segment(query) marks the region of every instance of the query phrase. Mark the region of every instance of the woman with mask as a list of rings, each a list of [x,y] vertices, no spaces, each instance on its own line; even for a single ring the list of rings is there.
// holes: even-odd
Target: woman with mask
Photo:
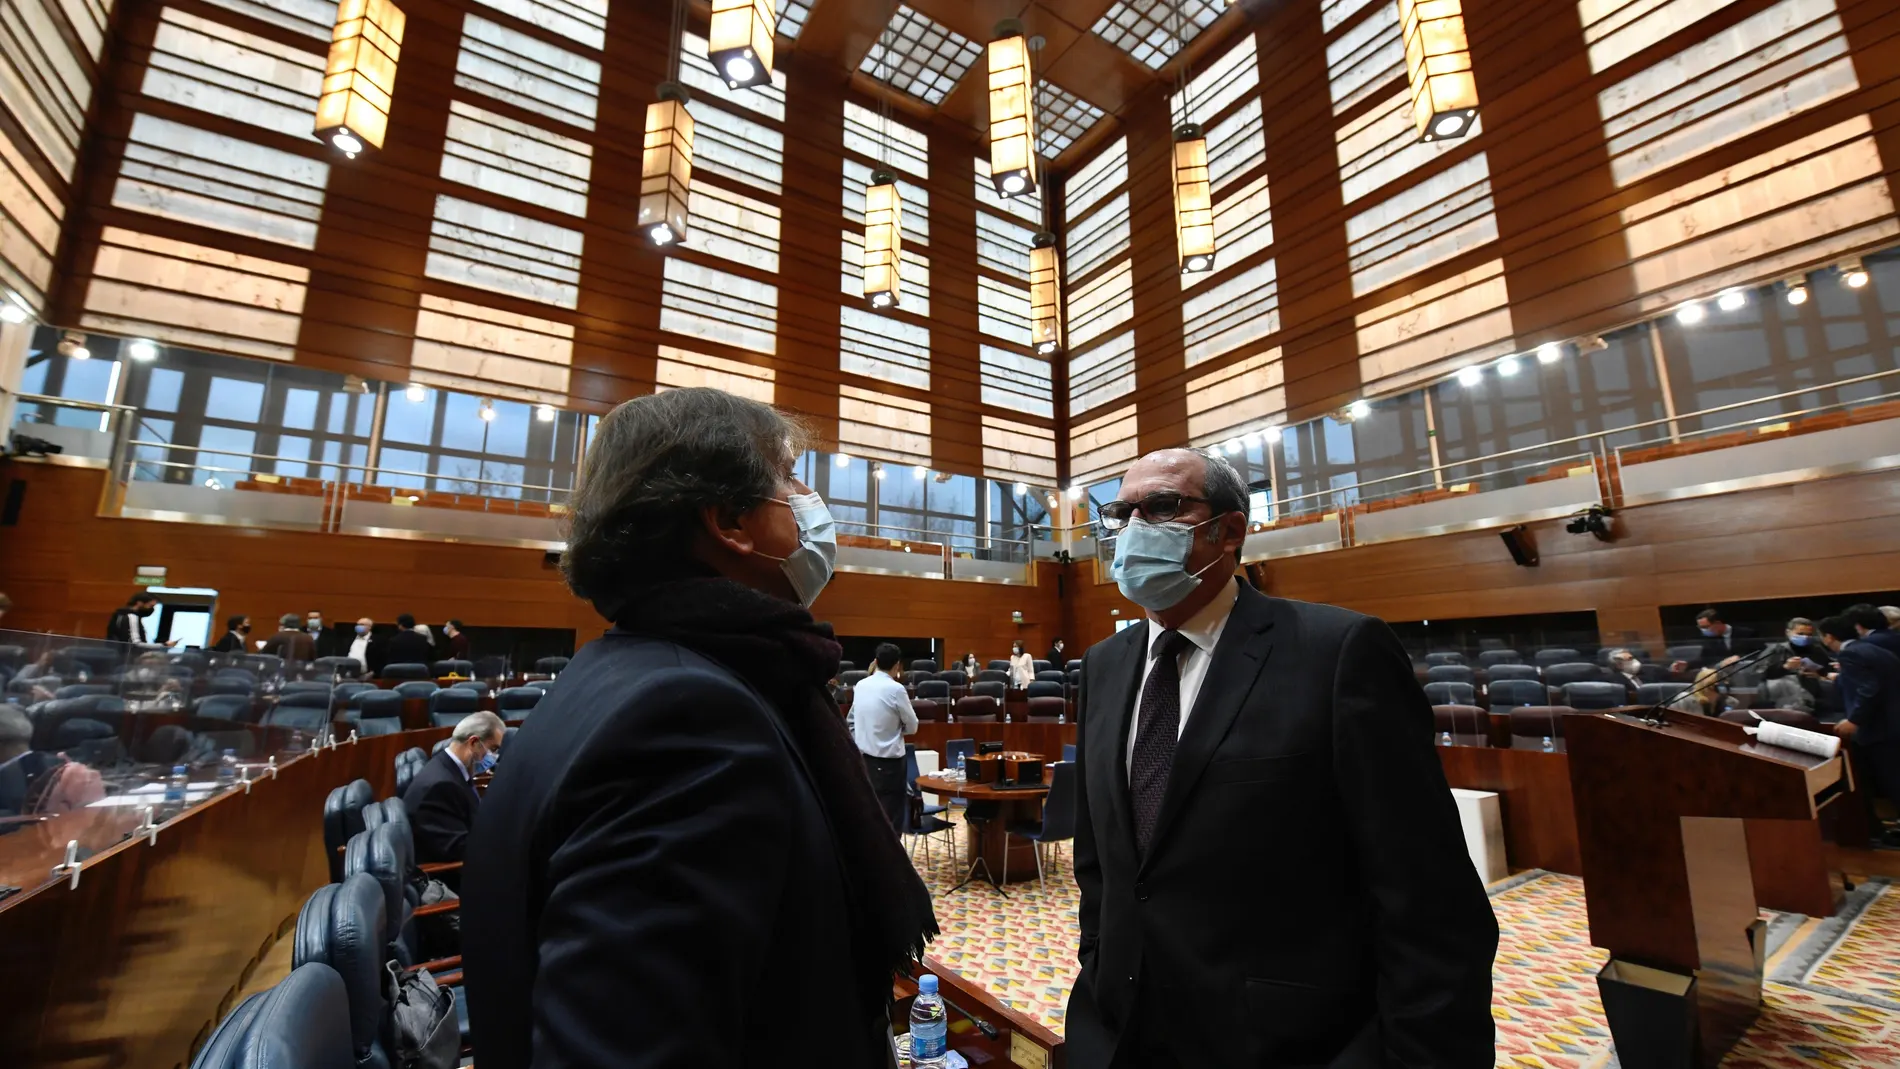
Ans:
[[[1034,659],[1027,651],[1023,642],[1019,640],[1013,643],[1010,660],[1011,686],[1017,688],[1026,688],[1035,677]]]
[[[892,1057],[888,1012],[893,973],[917,958],[936,929],[929,897],[874,798],[860,755],[825,687],[841,655],[831,630],[807,611],[831,578],[836,541],[826,504],[794,475],[802,429],[771,407],[711,389],[687,388],[634,399],[600,421],[573,504],[563,571],[571,588],[613,626],[581,649],[510,745],[477,816],[463,879],[463,929],[486,934],[464,949],[466,984],[485,1064],[511,1069],[536,1064],[738,1065],[776,1061],[789,1035],[825,1036],[827,1059],[846,1066],[885,1066]]]

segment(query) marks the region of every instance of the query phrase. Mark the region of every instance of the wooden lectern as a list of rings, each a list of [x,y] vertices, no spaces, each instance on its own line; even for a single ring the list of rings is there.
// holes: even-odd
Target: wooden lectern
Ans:
[[[1751,1023],[1760,1009],[1765,927],[1758,918],[1744,819],[1807,820],[1850,787],[1844,755],[1826,759],[1757,743],[1736,724],[1690,714],[1644,710],[1640,715],[1661,717],[1660,727],[1629,714],[1573,714],[1564,720],[1592,944],[1612,953],[1597,980],[1620,1063],[1626,1069],[1684,1069],[1715,1066]]]

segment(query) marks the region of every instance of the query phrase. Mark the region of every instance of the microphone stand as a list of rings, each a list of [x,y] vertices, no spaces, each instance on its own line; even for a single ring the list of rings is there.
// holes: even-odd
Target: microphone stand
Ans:
[[[1753,666],[1764,659],[1772,646],[1765,646],[1713,670],[1708,678],[1694,683],[1687,693],[1702,693],[1738,676],[1742,670]],[[1666,714],[1669,710],[1669,702],[1660,702],[1647,707],[1631,715],[1650,727],[1664,727],[1668,722]]]

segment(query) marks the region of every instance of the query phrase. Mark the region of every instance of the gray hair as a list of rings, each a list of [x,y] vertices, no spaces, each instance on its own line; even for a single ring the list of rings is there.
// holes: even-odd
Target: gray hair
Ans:
[[[303,617],[293,613],[285,613],[279,619],[280,627],[286,630],[296,630],[303,622]]]
[[[1900,626],[1900,606],[1880,606],[1879,610],[1886,618],[1890,627]]]
[[[1249,492],[1246,484],[1232,464],[1212,448],[1192,450],[1204,459],[1203,496],[1207,498],[1211,511],[1217,516],[1229,512],[1250,513]]]
[[[1785,630],[1791,630],[1800,626],[1815,626],[1811,619],[1803,617],[1794,617],[1789,620],[1785,626]]]
[[[468,715],[456,725],[452,738],[457,741],[464,741],[474,739],[488,740],[505,729],[505,725],[501,718],[494,712],[483,710]]]

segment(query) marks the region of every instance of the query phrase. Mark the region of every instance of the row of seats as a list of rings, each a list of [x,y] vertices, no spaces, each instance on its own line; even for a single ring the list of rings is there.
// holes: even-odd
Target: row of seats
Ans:
[[[995,723],[1004,707],[1000,699],[985,695],[971,695],[956,700],[952,703],[925,698],[912,699],[912,706],[919,722],[936,722],[950,720],[961,723]],[[1029,697],[1027,723],[1061,723],[1067,718],[1069,707],[1068,700],[1058,694]]]
[[[909,662],[907,674],[918,673],[927,678],[940,673],[940,663],[933,659],[917,659]],[[985,666],[978,674],[978,679],[991,678],[986,673],[1001,673],[1006,682],[1011,668],[1009,660],[999,659],[988,661]],[[859,679],[869,672],[859,670],[857,665],[850,661],[839,661],[839,681],[845,683],[844,676],[853,672],[859,672]],[[1041,659],[1034,659],[1031,664],[1039,677],[1042,673],[1058,671],[1052,661]],[[1078,659],[1067,660],[1060,671],[1072,671],[1081,669],[1082,661]]]
[[[1478,705],[1481,701],[1494,711],[1504,711],[1515,707],[1560,704],[1582,709],[1601,710],[1633,705],[1644,706],[1666,705],[1690,688],[1690,684],[1678,682],[1643,683],[1637,686],[1634,697],[1624,683],[1590,679],[1551,685],[1534,679],[1507,679],[1493,682],[1481,692],[1470,683],[1435,681],[1424,684],[1425,694],[1434,705]]]
[[[1543,739],[1560,740],[1564,737],[1563,718],[1570,715],[1591,714],[1597,710],[1566,705],[1513,706],[1508,712],[1513,748],[1540,748]],[[1437,704],[1434,708],[1434,731],[1464,740],[1488,737],[1489,721],[1487,711],[1471,705]],[[1809,730],[1822,730],[1822,725],[1812,714],[1795,710],[1761,709],[1757,710],[1733,710],[1721,713],[1721,719],[1742,724],[1755,724],[1755,717]]]

